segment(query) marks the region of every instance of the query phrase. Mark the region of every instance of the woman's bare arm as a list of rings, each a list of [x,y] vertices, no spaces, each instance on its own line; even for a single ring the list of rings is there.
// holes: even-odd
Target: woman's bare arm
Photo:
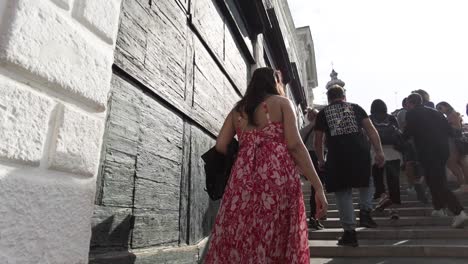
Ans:
[[[299,131],[296,124],[296,116],[290,101],[286,99],[281,102],[283,116],[283,120],[285,133],[285,138],[288,149],[296,163],[299,168],[305,177],[309,180],[316,191],[317,192],[323,191],[323,187],[315,169],[313,165],[312,161],[306,148],[300,136]]]
[[[216,143],[216,150],[221,153],[226,154],[227,152],[228,146],[232,140],[232,139],[235,135],[234,119],[234,115],[232,111],[231,111],[225,120],[220,132],[217,138]]]

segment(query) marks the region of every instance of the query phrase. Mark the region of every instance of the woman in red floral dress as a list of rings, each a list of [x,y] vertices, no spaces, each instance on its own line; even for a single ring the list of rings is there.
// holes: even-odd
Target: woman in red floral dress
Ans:
[[[231,263],[242,264],[279,263],[283,264],[298,263],[304,264],[310,262],[306,217],[300,180],[299,169],[304,174],[316,189],[317,211],[317,220],[326,214],[327,203],[322,186],[306,149],[302,142],[296,124],[296,117],[290,101],[284,97],[279,74],[270,68],[259,68],[254,73],[245,95],[227,117],[217,140],[216,150],[226,154],[228,144],[236,134],[241,145],[231,173],[210,239],[210,246],[205,263],[227,264]]]

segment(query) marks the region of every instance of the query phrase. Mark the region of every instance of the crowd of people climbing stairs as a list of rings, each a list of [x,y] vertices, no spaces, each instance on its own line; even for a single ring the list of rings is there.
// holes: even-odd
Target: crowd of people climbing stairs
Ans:
[[[328,88],[327,95],[329,104],[322,109],[307,109],[308,125],[298,130],[294,105],[285,96],[280,73],[268,67],[255,70],[244,96],[233,108],[225,120],[212,152],[219,156],[207,161],[205,168],[213,168],[214,173],[227,171],[223,166],[231,160],[232,167],[228,168],[227,184],[223,190],[221,205],[213,228],[205,263],[310,263],[308,229],[327,229],[320,221],[326,218],[328,204],[325,192],[334,193],[342,227],[344,231],[337,244],[341,246],[358,247],[356,226],[376,229],[377,225],[372,216],[373,212],[388,210],[390,218],[399,220],[398,208],[401,203],[400,190],[400,172],[404,173],[409,191],[416,193],[419,200],[424,203],[432,202],[434,216],[446,216],[448,209],[453,216],[453,228],[462,228],[468,221],[468,217],[458,198],[449,188],[447,178],[447,167],[457,179],[459,187],[455,192],[468,192],[467,138],[463,131],[462,116],[444,101],[434,105],[425,91],[417,90],[404,99],[402,108],[390,114],[384,101],[378,99],[371,103],[370,116],[361,106],[347,101],[344,88],[336,84]],[[310,215],[306,215],[301,184],[301,175],[311,182]],[[359,191],[359,223],[357,223],[353,199],[353,188]],[[235,151],[231,151],[231,147],[238,139],[239,144]]]

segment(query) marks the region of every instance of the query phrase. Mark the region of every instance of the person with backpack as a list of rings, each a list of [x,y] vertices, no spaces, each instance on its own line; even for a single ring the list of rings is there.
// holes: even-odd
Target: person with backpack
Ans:
[[[308,108],[307,111],[307,117],[309,124],[304,127],[300,130],[300,134],[303,141],[308,151],[315,168],[318,168],[318,160],[317,155],[314,149],[314,133],[315,121],[319,110]],[[309,204],[310,202],[310,215],[308,224],[310,228],[317,230],[321,230],[325,227],[320,223],[320,219],[315,219],[316,211],[315,190],[313,186],[311,186],[311,194]],[[322,173],[318,170],[317,171],[318,175],[323,184]]]
[[[393,116],[387,113],[387,107],[384,101],[377,99],[372,102],[370,119],[377,130],[381,140],[386,161],[384,167],[380,167],[375,165],[372,168],[372,173],[374,180],[375,190],[374,199],[379,199],[379,202],[375,209],[377,211],[382,211],[386,208],[392,205],[397,205],[401,204],[400,189],[400,175],[401,153],[397,150],[399,148],[401,152],[402,136],[397,119]],[[390,213],[392,219],[397,219],[399,218],[397,210],[393,209]],[[386,190],[384,182],[384,174],[385,172],[388,192]]]

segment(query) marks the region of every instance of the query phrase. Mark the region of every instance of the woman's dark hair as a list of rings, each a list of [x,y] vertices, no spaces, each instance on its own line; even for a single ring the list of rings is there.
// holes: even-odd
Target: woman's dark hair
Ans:
[[[449,113],[455,110],[454,109],[449,103],[448,103],[444,101],[441,101],[443,102],[439,102],[436,106],[436,110],[437,108],[438,110],[439,106],[442,106],[448,109]]]
[[[387,114],[388,110],[387,111],[387,107],[384,101],[380,99],[377,99],[373,101],[371,105],[371,114]]]
[[[240,113],[245,112],[248,117],[248,122],[253,125],[256,125],[254,115],[257,108],[268,96],[273,95],[284,95],[284,92],[281,86],[282,81],[280,72],[268,67],[263,67],[255,70],[246,91],[244,97],[236,104],[235,110]]]

